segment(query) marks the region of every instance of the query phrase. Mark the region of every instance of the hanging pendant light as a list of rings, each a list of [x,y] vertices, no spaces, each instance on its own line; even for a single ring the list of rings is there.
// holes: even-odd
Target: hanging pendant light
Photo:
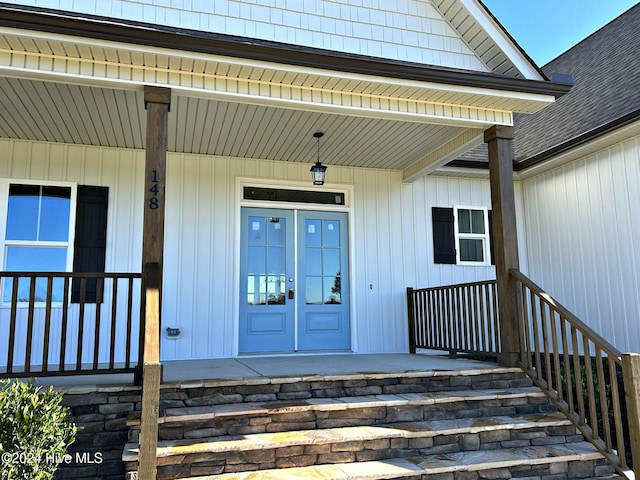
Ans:
[[[312,166],[310,170],[312,179],[314,185],[322,185],[324,184],[327,167],[322,165],[320,161],[320,138],[325,134],[322,132],[317,132],[312,135],[317,139],[317,159],[316,163]]]

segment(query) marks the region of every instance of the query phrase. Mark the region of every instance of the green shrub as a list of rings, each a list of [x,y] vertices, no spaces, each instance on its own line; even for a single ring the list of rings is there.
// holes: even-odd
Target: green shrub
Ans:
[[[54,478],[54,473],[67,452],[67,448],[75,439],[76,427],[69,419],[68,408],[61,406],[62,394],[53,391],[52,386],[45,389],[35,386],[32,380],[28,382],[14,381],[0,381],[0,453],[1,457],[0,470],[2,480],[45,480]]]

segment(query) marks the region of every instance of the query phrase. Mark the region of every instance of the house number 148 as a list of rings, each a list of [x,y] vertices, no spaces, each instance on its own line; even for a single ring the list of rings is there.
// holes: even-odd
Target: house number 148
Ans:
[[[157,170],[152,171],[151,187],[149,190],[153,195],[149,201],[149,209],[159,209],[159,203],[158,194],[159,190],[157,176]]]

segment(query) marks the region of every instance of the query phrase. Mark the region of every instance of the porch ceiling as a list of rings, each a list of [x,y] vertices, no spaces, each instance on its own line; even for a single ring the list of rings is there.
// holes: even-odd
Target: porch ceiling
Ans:
[[[169,116],[169,150],[176,152],[309,163],[314,161],[316,144],[312,134],[317,131],[326,132],[322,142],[322,162],[328,165],[404,169],[425,159],[429,154],[467,130],[460,127],[326,113],[176,95],[173,99]],[[138,149],[144,148],[146,116],[142,91],[83,86],[26,79],[0,77],[0,136],[7,138]]]
[[[403,170],[404,180],[412,180],[438,167],[456,155],[478,143],[483,130],[494,124],[512,125],[514,112],[533,112],[553,102],[557,85],[550,91],[546,82],[518,79],[490,74],[432,69],[427,66],[389,64],[369,59],[325,58],[327,53],[317,52],[299,65],[259,59],[226,56],[210,51],[211,39],[206,39],[204,50],[185,51],[85,37],[0,27],[0,133],[1,137],[101,146],[143,149],[146,126],[143,91],[146,85],[170,88],[173,94],[169,122],[169,149],[174,152],[309,163],[314,160],[315,142],[311,134],[322,130],[326,135],[322,141],[322,159],[324,164]],[[324,60],[340,62],[323,67]],[[351,69],[349,62],[358,62],[359,68]],[[311,57],[319,63],[305,65]]]

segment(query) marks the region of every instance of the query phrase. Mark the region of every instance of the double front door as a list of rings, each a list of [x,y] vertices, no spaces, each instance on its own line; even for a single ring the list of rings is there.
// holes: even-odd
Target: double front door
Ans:
[[[241,211],[241,228],[239,353],[248,353],[341,350],[350,349],[349,293],[347,225],[347,213],[280,209],[247,208]]]

